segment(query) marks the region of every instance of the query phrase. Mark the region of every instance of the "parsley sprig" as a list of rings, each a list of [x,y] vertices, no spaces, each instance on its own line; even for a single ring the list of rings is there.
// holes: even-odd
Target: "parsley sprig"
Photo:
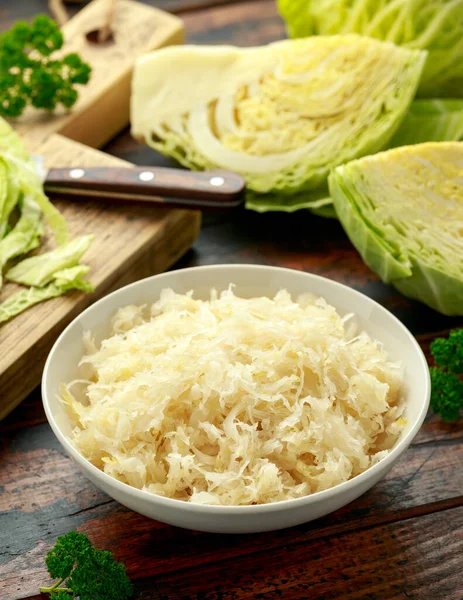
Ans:
[[[112,552],[95,549],[86,535],[73,531],[67,534],[58,538],[55,547],[48,552],[46,559],[46,564],[51,577],[58,580],[53,586],[40,588],[40,592],[50,594],[50,600],[71,600],[78,597],[82,600],[125,600],[132,595],[132,585],[127,576],[125,566],[115,560]]]
[[[430,350],[436,365],[430,369],[431,377],[431,409],[448,422],[457,420],[463,407],[463,381],[461,377],[463,373],[463,329],[456,329],[451,331],[448,338],[437,338],[431,343]]]
[[[31,25],[24,21],[17,21],[12,29],[0,35],[0,115],[7,117],[19,117],[28,104],[38,109],[53,110],[59,105],[69,108],[77,101],[78,93],[74,86],[78,84],[86,84],[89,80],[92,68],[83,61],[77,53],[71,53],[59,58],[53,58],[53,54],[63,47],[63,35],[56,22],[45,15],[39,15],[33,21]]]

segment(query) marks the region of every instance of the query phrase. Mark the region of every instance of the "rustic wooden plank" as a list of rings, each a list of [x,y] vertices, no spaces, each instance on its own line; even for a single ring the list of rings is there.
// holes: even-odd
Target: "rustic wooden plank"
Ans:
[[[2,0],[0,11],[0,21],[2,24],[2,29],[7,29],[13,24],[15,20],[24,19],[28,19],[33,15],[45,13],[49,12],[47,4],[44,0],[27,0],[27,2],[19,2],[16,0]],[[177,15],[182,15],[187,12],[197,11],[215,7],[246,2],[246,0],[139,0],[143,3]],[[65,5],[70,19],[89,2],[86,0],[66,0]]]
[[[35,388],[25,399],[22,403],[18,406],[0,422],[0,434],[9,431],[13,431],[41,424],[46,422],[46,418],[41,397],[40,388]]]
[[[247,0],[161,0],[159,3],[159,7],[174,14],[183,16],[186,13],[192,13],[201,11],[201,12],[211,8],[222,7],[237,4],[244,4]],[[144,0],[151,3],[157,0]],[[268,0],[259,0],[263,2]]]
[[[13,122],[15,128],[33,150],[53,133],[58,133],[66,137],[95,148],[103,145],[128,124],[131,74],[135,59],[142,54],[165,45],[183,43],[183,23],[174,16],[132,0],[118,0],[115,6],[113,25],[114,42],[95,44],[87,40],[86,33],[103,26],[106,12],[106,0],[94,0],[62,27],[65,40],[63,52],[76,52],[93,67],[89,84],[79,87],[79,98],[70,112],[57,110],[50,114],[32,109]]]
[[[429,585],[432,575],[444,588],[437,588],[435,592],[456,592],[461,579],[458,572],[447,568],[446,563],[450,560],[454,568],[462,547],[461,528],[463,524],[461,506],[441,503],[432,510],[441,508],[443,512],[402,511],[398,518],[376,523],[366,520],[342,528],[326,522],[323,529],[308,525],[280,532],[246,536],[221,536],[186,532],[150,521],[121,508],[109,518],[103,513],[107,507],[99,502],[91,512],[91,518],[78,529],[89,534],[95,545],[110,547],[127,566],[130,577],[135,580],[142,579],[136,589],[162,592],[166,598],[224,598],[233,593],[229,598],[255,598],[264,593],[269,582],[281,576],[281,570],[291,565],[298,567],[293,574],[285,575],[290,587],[279,592],[282,597],[306,598],[304,595],[292,596],[294,583],[302,578],[314,587],[328,582],[339,595],[338,583],[325,574],[319,578],[318,570],[331,555],[330,568],[343,570],[350,566],[358,566],[351,572],[352,588],[343,590],[351,592],[366,589],[379,596],[345,596],[349,598],[375,597],[400,598],[405,596],[385,596],[386,588],[370,588],[375,570],[380,579],[374,578],[375,585],[394,581],[403,585],[406,581],[416,586],[423,571],[429,571],[426,580]],[[44,536],[29,551],[20,553],[0,568],[0,598],[12,598],[5,595],[8,590],[17,589],[15,599],[35,596],[38,586],[47,579],[43,558],[51,543],[45,522],[42,526]],[[412,549],[410,544],[414,544],[413,558],[401,556],[400,560],[410,560],[410,570],[396,572],[391,580],[390,563],[397,553],[408,555]],[[120,530],[118,544],[112,535],[116,521]],[[453,595],[430,595],[421,598],[460,598]],[[250,589],[246,579],[252,573],[256,583]],[[413,523],[413,535],[407,536],[408,523]],[[406,544],[398,550],[391,539],[398,539],[398,544]],[[77,510],[75,520],[87,513]],[[372,552],[374,546],[381,546],[381,553]],[[62,529],[61,518],[53,516]],[[27,574],[27,578],[20,580],[19,573]],[[317,586],[310,594],[320,593]],[[246,589],[249,595],[239,596]],[[399,563],[392,561],[396,570]]]
[[[205,44],[223,44],[230,43],[240,46],[252,46],[265,44],[285,37],[285,27],[283,21],[277,12],[276,3],[272,0],[251,0],[247,2],[232,4],[228,6],[218,6],[202,11],[182,14],[182,19],[184,23],[187,43],[191,42]]]
[[[463,551],[463,507],[423,517],[360,531],[332,535],[324,539],[314,540],[303,546],[294,541],[270,552],[265,550],[254,556],[230,560],[226,557],[206,567],[184,570],[167,575],[158,575],[155,579],[135,585],[140,599],[144,597],[162,600],[198,600],[250,600],[260,598],[267,600],[295,600],[299,599],[322,600],[337,599],[350,600],[371,599],[404,600],[408,598],[427,600],[462,600],[461,556]]]
[[[39,382],[46,357],[59,332],[89,304],[110,291],[135,280],[167,269],[191,246],[199,230],[200,214],[193,212],[162,209],[149,205],[106,204],[95,202],[77,202],[57,201],[56,204],[68,221],[72,236],[93,233],[96,239],[85,257],[85,263],[91,267],[90,278],[96,289],[91,295],[74,292],[38,305],[1,326],[0,341],[0,420],[36,387]],[[53,136],[38,149],[46,158],[47,166],[58,163],[62,166],[78,165],[128,165],[120,160],[59,136]],[[18,287],[8,283],[2,291],[2,299],[15,291]],[[41,248],[47,248],[47,242]]]
[[[0,568],[0,581],[19,580],[27,572],[27,582],[23,584],[23,598],[32,594],[45,575],[43,561],[44,552],[53,544],[57,536],[75,528],[90,535],[96,544],[110,548],[129,565],[132,578],[152,576],[191,567],[200,568],[222,557],[229,559],[275,549],[296,542],[306,547],[314,540],[364,527],[369,527],[426,514],[462,504],[463,474],[463,443],[429,442],[412,446],[392,472],[368,493],[346,507],[320,520],[287,530],[254,536],[218,536],[181,530],[148,519],[120,506],[90,484],[62,451],[59,444],[50,431],[47,424],[4,434],[0,478],[4,486],[0,500],[0,528],[8,541],[3,549],[3,564]]]
[[[450,423],[443,421],[441,417],[432,413],[430,409],[423,425],[412,443],[412,445],[435,443],[442,442],[451,444],[454,443],[458,443],[463,444],[463,423],[461,419],[455,422]]]

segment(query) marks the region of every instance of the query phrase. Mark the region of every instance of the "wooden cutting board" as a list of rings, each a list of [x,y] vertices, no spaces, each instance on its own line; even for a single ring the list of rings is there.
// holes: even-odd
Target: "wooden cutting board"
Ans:
[[[87,306],[110,291],[136,280],[165,270],[178,260],[194,242],[200,228],[200,212],[160,209],[151,205],[87,202],[72,202],[58,199],[55,203],[68,221],[72,237],[92,232],[96,239],[82,261],[91,267],[89,278],[96,288],[93,294],[73,292],[35,306],[0,326],[0,419],[4,417],[39,384],[46,356],[62,329]],[[114,43],[94,46],[86,41],[85,33],[102,24],[106,8],[106,0],[95,0],[64,26],[65,51],[78,51],[93,68],[91,84],[80,88],[79,100],[70,114],[51,116],[32,111],[12,125],[19,131],[30,151],[44,156],[46,167],[89,166],[130,166],[130,164],[91,148],[102,145],[128,124],[131,70],[136,57],[145,52],[168,44],[181,43],[183,39],[183,28],[180,20],[157,9],[128,0],[117,0],[114,24]],[[17,291],[21,287],[8,283],[0,290],[0,302]],[[53,242],[46,238],[39,252],[53,247]]]

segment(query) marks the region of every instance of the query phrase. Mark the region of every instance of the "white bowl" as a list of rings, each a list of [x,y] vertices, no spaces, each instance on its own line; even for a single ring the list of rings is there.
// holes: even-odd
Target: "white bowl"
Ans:
[[[280,529],[300,524],[323,516],[351,502],[369,489],[385,476],[405,451],[417,433],[424,419],[429,405],[430,387],[429,371],[425,357],[415,339],[399,320],[384,308],[363,294],[336,282],[314,275],[294,270],[263,266],[241,265],[219,265],[178,270],[144,279],[112,293],[94,304],[73,321],[60,336],[51,351],[45,366],[42,384],[43,403],[48,420],[56,436],[66,451],[81,470],[97,487],[122,504],[148,517],[180,527],[209,532],[232,533],[249,533]],[[366,471],[352,479],[330,489],[301,498],[262,505],[235,507],[222,507],[193,504],[154,495],[120,482],[101,471],[79,454],[69,441],[72,425],[70,418],[57,399],[60,383],[74,379],[77,374],[77,365],[84,352],[82,337],[85,330],[92,330],[98,342],[107,335],[110,318],[118,308],[131,304],[143,304],[155,302],[163,288],[170,287],[181,294],[193,289],[196,297],[207,298],[211,287],[221,290],[226,288],[234,282],[236,294],[249,297],[260,295],[271,296],[284,287],[294,296],[309,291],[322,296],[342,314],[354,312],[360,327],[382,343],[392,359],[401,362],[404,368],[407,425],[389,455]]]

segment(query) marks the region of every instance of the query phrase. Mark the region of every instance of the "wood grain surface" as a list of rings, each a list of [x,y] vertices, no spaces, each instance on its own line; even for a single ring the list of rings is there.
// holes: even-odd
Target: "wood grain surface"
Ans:
[[[46,140],[54,132],[91,147],[99,148],[128,124],[131,75],[135,59],[142,54],[157,48],[183,42],[183,29],[181,21],[172,15],[132,0],[117,0],[113,21],[113,42],[100,44],[90,43],[85,34],[100,28],[105,20],[107,0],[94,0],[62,27],[65,43],[62,52],[76,52],[93,67],[88,85],[78,87],[79,97],[71,112],[58,110],[51,114],[29,109],[19,118],[14,120],[14,127],[26,141],[30,150],[36,153],[36,146]]]
[[[408,452],[384,480],[358,500],[325,518],[287,530],[248,536],[223,536],[186,531],[146,519],[117,504],[90,484],[68,459],[46,423],[38,389],[0,424],[0,480],[3,487],[0,498],[0,528],[4,541],[0,550],[0,600],[39,599],[38,586],[48,581],[43,556],[59,536],[74,528],[88,534],[96,545],[110,549],[125,562],[136,589],[135,598],[147,600],[225,600],[277,599],[328,600],[463,600],[462,558],[463,554],[463,423],[446,424],[430,413]],[[233,215],[206,215],[196,244],[174,267],[233,262],[272,264],[321,274],[361,290],[391,310],[414,333],[429,358],[429,343],[437,336],[463,324],[462,318],[446,318],[418,303],[409,301],[385,284],[365,266],[336,221],[324,220],[305,213],[259,215],[244,210]],[[242,45],[266,43],[284,35],[284,28],[273,3],[267,0],[226,3],[189,0],[168,0],[154,4],[183,12],[187,41],[205,43],[236,43]],[[104,149],[119,157],[141,165],[173,166],[171,162],[138,144],[125,131]],[[36,12],[38,0],[17,3],[7,0],[2,6],[4,21]]]

